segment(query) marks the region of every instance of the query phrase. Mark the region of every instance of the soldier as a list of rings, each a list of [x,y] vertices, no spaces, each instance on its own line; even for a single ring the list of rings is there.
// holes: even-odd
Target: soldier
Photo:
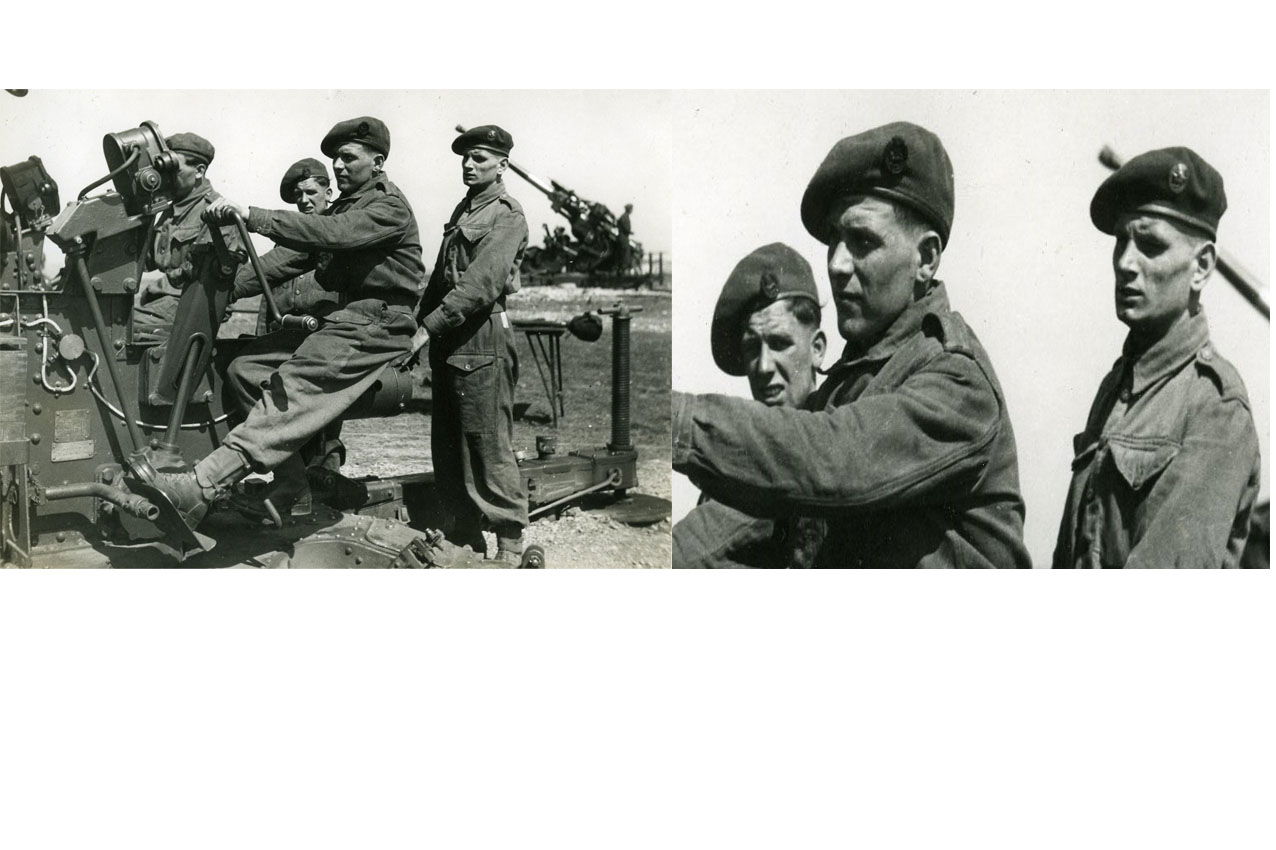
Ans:
[[[435,478],[447,516],[442,530],[455,543],[485,554],[484,524],[497,534],[497,559],[517,564],[523,550],[523,531],[527,525],[527,497],[513,449],[513,392],[518,368],[513,335],[505,309],[505,295],[516,290],[519,266],[529,238],[522,206],[507,194],[503,179],[513,141],[509,133],[495,125],[472,127],[454,140],[451,151],[461,156],[463,183],[469,188],[444,229],[442,245],[418,314],[421,327],[413,344],[417,350],[428,342],[433,388],[431,443]]]
[[[139,343],[159,343],[168,339],[176,317],[181,294],[185,287],[207,275],[221,276],[220,265],[213,260],[211,231],[201,217],[209,203],[220,197],[206,177],[206,171],[215,156],[214,145],[194,133],[177,133],[166,138],[165,143],[173,153],[178,167],[173,176],[173,206],[159,215],[154,227],[154,237],[146,256],[147,271],[142,275],[132,316],[132,340]],[[238,239],[232,228],[223,228],[223,237],[231,248],[238,246]]]
[[[753,399],[769,406],[802,407],[813,391],[828,341],[820,327],[820,308],[814,275],[805,259],[786,244],[774,243],[755,250],[736,265],[719,295],[711,327],[711,348],[716,365],[729,375],[747,375]],[[707,497],[673,527],[673,564],[675,568],[777,567],[783,556],[770,519],[754,517]]]
[[[950,309],[945,285],[935,278],[950,231],[954,204],[952,165],[939,138],[921,127],[899,121],[838,141],[812,177],[800,205],[805,228],[828,247],[828,269],[844,352],[803,411],[719,396],[673,395],[673,464],[709,495],[756,516],[784,517],[788,563],[793,566],[846,567],[1029,567],[1022,539],[1024,508],[1019,491],[1015,445],[1004,399],[985,351],[960,315]]]
[[[1213,346],[1199,298],[1215,267],[1217,227],[1226,206],[1223,179],[1215,169],[1189,148],[1173,147],[1145,153],[1130,160],[1102,183],[1091,202],[1090,218],[1099,231],[1116,237],[1113,258],[1116,317],[1129,328],[1122,355],[1101,383],[1083,432],[1074,438],[1073,474],[1054,556],[1053,567],[1238,567],[1259,485],[1259,446],[1244,384],[1236,370]]]
[[[268,335],[266,329],[266,306],[263,300],[258,322],[258,339],[245,346],[229,367],[224,388],[225,407],[235,421],[242,421],[255,401],[258,387],[280,365],[287,360],[306,335],[305,330],[280,330]],[[319,216],[328,208],[332,193],[326,165],[313,158],[305,158],[291,165],[285,173],[280,184],[280,197],[284,202],[296,205],[299,212]],[[325,286],[316,281],[315,270],[309,270],[271,289],[281,314],[322,316],[339,308],[340,293],[332,284]],[[345,448],[340,439],[341,422],[339,418],[322,430],[301,451],[307,467],[338,472],[345,456]],[[244,265],[236,277],[233,298],[242,298],[260,293],[260,284],[251,266]],[[264,268],[274,268],[301,260],[304,253],[278,245],[261,258]],[[293,505],[292,514],[298,516],[310,514],[312,505],[308,489]]]
[[[632,202],[624,205],[624,212],[617,220],[618,240],[620,248],[619,261],[619,270],[623,273],[627,273],[630,269],[632,262],[630,239],[632,232],[631,215],[633,208]]]
[[[275,469],[275,479],[260,511],[280,526],[295,501],[309,488],[298,448],[336,418],[377,380],[385,366],[411,351],[413,316],[422,288],[424,266],[416,221],[407,200],[383,170],[391,146],[388,128],[377,118],[361,117],[337,123],[322,140],[321,150],[331,158],[340,195],[322,215],[247,207],[223,198],[210,205],[209,214],[220,218],[235,210],[251,229],[296,252],[294,259],[274,261],[264,269],[271,286],[314,268],[318,284],[340,292],[339,304],[321,317],[320,324],[269,377],[243,423],[232,429],[220,447],[200,461],[191,474],[159,474],[151,482],[166,494],[193,528],[211,503],[251,470]]]

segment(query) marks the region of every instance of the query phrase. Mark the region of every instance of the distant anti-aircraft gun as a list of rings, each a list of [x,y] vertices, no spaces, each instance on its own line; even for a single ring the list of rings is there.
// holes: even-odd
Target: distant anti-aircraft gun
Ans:
[[[642,244],[622,233],[616,215],[603,204],[583,198],[573,190],[553,180],[543,182],[510,159],[508,167],[549,199],[553,211],[567,219],[571,237],[564,232],[550,233],[547,226],[544,245],[529,247],[525,253],[522,270],[526,274],[550,274],[566,272],[624,275],[638,272],[644,254]],[[456,132],[465,133],[465,128],[457,124]]]

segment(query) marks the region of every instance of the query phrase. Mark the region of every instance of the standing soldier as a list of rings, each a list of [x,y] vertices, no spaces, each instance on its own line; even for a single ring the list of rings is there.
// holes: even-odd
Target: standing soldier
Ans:
[[[632,202],[624,205],[624,211],[617,221],[618,239],[620,248],[619,271],[623,273],[629,273],[633,260],[631,253],[631,247],[630,240],[632,233],[631,215],[633,208]]]
[[[1189,148],[1171,147],[1136,156],[1104,181],[1091,201],[1090,216],[1097,229],[1116,238],[1113,256],[1116,317],[1129,328],[1122,355],[1101,383],[1083,432],[1074,438],[1073,474],[1054,556],[1054,567],[1238,567],[1259,485],[1259,446],[1244,384],[1234,367],[1214,350],[1199,296],[1215,268],[1217,227],[1226,206],[1223,179],[1215,169]]]
[[[221,275],[220,265],[214,261],[211,230],[201,217],[210,203],[220,197],[206,177],[206,171],[215,156],[214,145],[194,133],[177,133],[166,138],[165,143],[173,153],[178,167],[173,176],[173,206],[159,215],[154,227],[154,240],[148,248],[146,262],[148,270],[142,276],[132,317],[132,341],[140,343],[160,343],[168,339],[175,320],[182,290],[206,275]],[[224,228],[222,235],[232,249],[240,243],[232,228]]]
[[[513,449],[513,394],[517,368],[513,334],[505,310],[505,296],[516,289],[520,262],[529,237],[521,205],[507,194],[503,179],[514,140],[499,126],[485,125],[466,130],[452,142],[452,151],[462,157],[462,179],[468,190],[445,227],[441,248],[419,311],[420,328],[413,346],[418,349],[428,342],[433,388],[431,441],[435,478],[446,514],[443,530],[450,540],[485,554],[484,525],[496,532],[498,560],[518,564],[523,550],[523,531],[527,525],[527,497]]]
[[[192,528],[204,515],[210,503],[251,471],[275,470],[275,481],[259,510],[277,525],[308,489],[304,465],[297,452],[309,439],[337,418],[375,382],[386,366],[411,350],[414,311],[421,294],[424,266],[415,216],[405,197],[383,171],[390,147],[389,129],[375,117],[360,117],[337,123],[322,140],[321,150],[331,158],[340,195],[322,215],[247,207],[223,198],[210,205],[209,214],[220,219],[236,211],[253,230],[296,252],[294,259],[270,264],[266,283],[273,285],[314,268],[318,284],[340,292],[338,308],[321,317],[320,324],[269,376],[262,386],[242,389],[260,395],[248,408],[246,418],[190,474],[159,474],[150,482],[167,496]]]
[[[946,286],[935,278],[951,227],[954,207],[953,167],[939,138],[919,126],[898,121],[839,141],[816,171],[802,197],[801,218],[809,233],[828,246],[828,269],[840,331],[848,346],[805,410],[762,406],[744,399],[676,393],[673,400],[673,465],[711,496],[756,516],[784,517],[790,565],[826,567],[1028,567],[1029,561],[1022,539],[1024,508],[1018,484],[1016,447],[1004,399],[986,353],[965,321],[949,307]]]
[[[766,405],[801,408],[813,392],[827,344],[824,332],[820,328],[821,315],[816,282],[807,260],[787,245],[774,243],[753,251],[736,265],[719,295],[711,327],[711,348],[716,365],[729,375],[747,376],[753,398]],[[682,568],[772,567],[782,565],[783,555],[773,520],[751,516],[707,497],[673,527],[673,567]]]

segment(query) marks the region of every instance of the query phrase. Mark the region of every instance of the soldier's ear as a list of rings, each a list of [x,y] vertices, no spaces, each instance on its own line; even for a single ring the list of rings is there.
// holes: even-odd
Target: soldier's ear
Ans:
[[[916,276],[917,283],[927,285],[934,279],[937,274],[942,254],[942,241],[935,230],[926,230],[921,233],[918,239],[918,266]]]
[[[1215,244],[1211,241],[1204,241],[1197,246],[1193,258],[1193,270],[1191,285],[1192,291],[1199,295],[1217,265],[1217,252]]]
[[[507,169],[509,161],[507,157],[502,157],[498,163],[497,172],[499,174],[503,174]]]
[[[384,169],[384,165],[386,158],[384,154],[378,153],[374,153],[373,160],[373,166],[375,171],[379,173]]]
[[[817,329],[812,338],[812,361],[815,368],[818,369],[822,367],[825,354],[827,350],[827,337],[822,329]]]

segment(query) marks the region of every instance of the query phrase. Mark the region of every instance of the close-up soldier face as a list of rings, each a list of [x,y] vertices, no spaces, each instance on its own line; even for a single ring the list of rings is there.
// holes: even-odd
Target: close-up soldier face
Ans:
[[[481,148],[471,148],[462,157],[462,178],[465,185],[471,187],[484,187],[490,184],[504,173],[508,159],[496,152]]]
[[[333,169],[338,189],[343,193],[359,189],[375,176],[379,162],[384,160],[383,155],[357,142],[351,141],[339,146],[333,159]]]
[[[816,368],[822,364],[826,341],[819,327],[818,312],[813,326],[805,323],[794,314],[792,301],[786,298],[771,303],[752,313],[742,329],[741,349],[753,398],[769,406],[800,407],[815,388]]]
[[[834,206],[828,250],[828,272],[841,336],[857,348],[866,349],[881,338],[887,329],[912,301],[921,258],[915,229],[902,220],[891,202],[872,196],[852,196]]]
[[[1212,244],[1203,236],[1194,236],[1159,216],[1136,213],[1122,216],[1116,225],[1113,264],[1115,280],[1115,306],[1117,318],[1132,329],[1155,334],[1163,333],[1189,308],[1194,290],[1199,293],[1212,267]],[[1210,255],[1203,259],[1202,252]]]
[[[296,186],[296,206],[300,212],[317,214],[321,213],[327,208],[331,193],[331,188],[320,183],[316,178],[311,177],[299,182]]]
[[[205,174],[206,166],[203,162],[182,152],[174,152],[174,158],[177,163],[177,168],[174,174],[174,200],[182,200],[189,196]]]

